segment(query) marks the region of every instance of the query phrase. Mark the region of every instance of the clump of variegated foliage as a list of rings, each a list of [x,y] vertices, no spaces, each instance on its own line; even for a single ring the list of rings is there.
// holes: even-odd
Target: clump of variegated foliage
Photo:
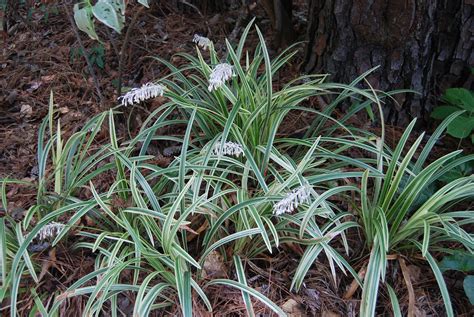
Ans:
[[[384,144],[384,134],[378,136],[348,125],[348,120],[360,111],[381,109],[381,103],[392,94],[359,88],[367,73],[349,85],[330,83],[325,75],[303,76],[274,90],[273,78],[295,54],[291,47],[274,59],[270,59],[263,36],[256,27],[260,42],[252,58],[244,49],[249,23],[236,47],[227,42],[227,56],[218,56],[209,39],[195,38],[198,55],[180,54],[188,63],[180,68],[160,59],[171,71],[171,75],[130,91],[121,98],[122,105],[133,105],[159,96],[164,103],[150,115],[134,138],[119,142],[115,128],[115,110],[100,114],[67,139],[62,139],[60,123],[53,120],[54,108],[51,100],[49,115],[40,127],[38,141],[39,176],[37,202],[19,224],[9,217],[0,219],[2,286],[0,301],[9,298],[11,315],[16,317],[19,293],[27,291],[21,287],[21,281],[28,277],[39,283],[39,266],[29,248],[38,236],[50,239],[52,246],[74,234],[74,248],[91,250],[95,256],[94,271],[73,283],[66,291],[40,297],[34,292],[36,309],[43,314],[55,314],[67,297],[86,296],[84,315],[101,314],[105,309],[117,314],[117,298],[124,292],[135,294],[134,316],[146,316],[152,311],[174,304],[173,297],[177,295],[183,316],[192,316],[193,306],[191,291],[195,291],[208,309],[213,310],[205,292],[209,286],[219,284],[234,287],[241,291],[248,315],[254,315],[251,297],[259,300],[279,315],[285,314],[282,308],[248,285],[241,258],[252,259],[264,253],[274,254],[283,243],[300,244],[304,253],[291,277],[294,291],[300,289],[310,268],[319,257],[326,257],[333,277],[350,272],[362,288],[361,316],[375,316],[379,285],[387,285],[395,315],[400,312],[396,294],[390,286],[386,271],[388,254],[420,252],[432,268],[442,293],[448,315],[454,316],[447,288],[431,252],[441,250],[446,241],[458,241],[472,254],[473,237],[462,227],[473,222],[472,211],[463,210],[458,203],[474,196],[474,176],[457,179],[440,188],[430,197],[420,200],[419,196],[428,187],[458,165],[473,159],[473,155],[461,156],[461,151],[448,154],[431,163],[426,162],[431,150],[446,127],[458,114],[450,115],[428,140],[415,161],[415,154],[425,140],[422,135],[402,156],[414,123],[409,126],[394,151]],[[232,255],[236,278],[203,280],[200,272],[207,255],[216,250]],[[346,237],[350,230],[360,230],[365,238],[368,259],[365,278],[361,280],[351,265],[349,242]],[[307,112],[314,118],[301,137],[293,137],[279,134],[279,128],[290,111]],[[152,164],[153,155],[148,154],[151,143],[177,143],[181,149],[167,167]],[[321,110],[307,107],[306,100],[316,96],[328,96],[332,101]],[[93,145],[99,130],[106,124],[110,135],[109,143],[97,149]],[[195,225],[194,221],[209,224],[200,235],[198,248],[191,246],[195,233],[186,229]],[[344,116],[336,119],[333,112],[341,103],[359,100]],[[110,172],[116,177],[106,190],[97,190],[96,185],[101,176]],[[178,136],[159,135],[165,127],[186,126],[185,134]],[[97,226],[77,227],[78,220],[85,215],[93,219]],[[350,149],[357,149],[367,154],[365,158],[349,158]],[[2,203],[6,206],[5,189],[12,180],[4,179]],[[126,207],[114,204],[117,198],[127,202]],[[335,240],[345,248],[343,254],[334,245]],[[333,196],[346,203],[334,204]],[[200,52],[206,48],[206,57]]]

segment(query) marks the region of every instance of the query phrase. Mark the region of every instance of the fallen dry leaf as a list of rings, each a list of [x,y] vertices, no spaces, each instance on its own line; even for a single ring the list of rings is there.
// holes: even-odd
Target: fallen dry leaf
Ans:
[[[412,283],[412,280],[410,276],[410,272],[407,268],[405,260],[403,258],[399,258],[399,262],[406,285],[408,291],[409,299],[408,313],[408,317],[415,317],[415,303],[416,299],[415,294]]]
[[[292,317],[300,317],[305,316],[304,312],[302,311],[301,306],[297,301],[293,299],[289,299],[281,307],[283,311],[287,313],[287,316]]]
[[[26,91],[30,93],[31,93],[37,90],[42,84],[40,81],[33,81],[28,85],[30,86]]]
[[[46,83],[53,81],[55,79],[55,75],[45,75],[47,76],[43,76],[42,75],[41,80]]]
[[[410,278],[411,279],[413,283],[415,283],[419,282],[422,276],[421,270],[420,267],[419,267],[415,265],[408,265],[407,268]]]
[[[26,118],[30,118],[32,116],[33,112],[33,110],[31,106],[27,104],[22,104],[21,107],[20,112],[20,116]]]
[[[47,260],[43,261],[42,268],[39,277],[40,282],[52,266],[55,266],[56,268],[56,260],[57,262],[56,255],[56,249],[54,248],[50,250],[49,255],[49,260]]]
[[[207,256],[204,262],[203,267],[203,277],[221,278],[226,277],[227,277],[227,271],[225,266],[223,262],[222,256],[216,251],[214,250]]]
[[[69,112],[69,108],[67,107],[61,107],[60,106],[59,111],[61,114],[65,114]]]

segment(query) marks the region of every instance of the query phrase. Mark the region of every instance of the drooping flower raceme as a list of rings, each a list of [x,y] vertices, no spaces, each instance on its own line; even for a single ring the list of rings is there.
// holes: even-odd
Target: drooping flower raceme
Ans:
[[[234,155],[238,157],[242,154],[243,155],[244,153],[243,148],[240,144],[233,142],[228,141],[224,143],[221,150],[221,142],[216,143],[214,146],[213,150],[213,154],[218,155]]]
[[[302,186],[290,192],[280,201],[274,205],[274,212],[273,210],[274,215],[279,215],[285,213],[290,213],[294,211],[299,205],[305,202],[309,202],[310,200],[311,194],[309,186]]]
[[[210,75],[209,82],[209,86],[208,88],[209,92],[210,92],[222,86],[228,80],[234,75],[233,67],[229,64],[227,63],[223,63],[215,66]]]
[[[147,83],[138,88],[133,88],[123,96],[119,97],[119,100],[121,100],[121,105],[124,106],[131,105],[142,102],[142,101],[160,96],[163,96],[165,87],[161,85],[152,83]]]
[[[65,225],[60,223],[55,222],[51,222],[43,227],[37,234],[35,237],[41,241],[51,237],[54,237],[58,235],[61,230],[65,227]]]
[[[211,46],[212,42],[209,38],[201,36],[197,34],[195,34],[193,38],[193,42],[197,44],[197,45],[205,50],[209,47]]]

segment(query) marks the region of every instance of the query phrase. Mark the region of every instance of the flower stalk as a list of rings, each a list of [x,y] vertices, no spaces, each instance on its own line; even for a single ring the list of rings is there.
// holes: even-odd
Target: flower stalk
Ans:
[[[204,50],[207,50],[207,48],[210,48],[212,44],[212,42],[209,38],[195,34],[192,41],[195,43]]]
[[[210,75],[209,81],[209,85],[208,89],[210,93],[211,92],[224,85],[226,81],[228,81],[234,74],[233,68],[230,64],[226,63],[222,63],[215,66]]]
[[[274,215],[280,215],[284,213],[290,213],[294,211],[300,204],[310,201],[311,193],[309,186],[302,186],[290,192],[280,201],[274,205],[274,212],[273,210]]]
[[[119,97],[122,106],[126,106],[130,105],[137,104],[143,101],[160,96],[163,96],[165,87],[161,85],[152,83],[147,83],[138,88],[133,88],[123,96]]]
[[[37,234],[34,239],[39,239],[37,240],[41,241],[57,236],[59,233],[65,226],[64,224],[55,222],[51,222],[43,227]]]
[[[228,141],[230,142],[224,142],[223,147],[221,142],[216,143],[213,149],[213,154],[218,155],[235,156],[239,157],[240,155],[244,155],[244,151],[242,145],[241,145],[237,143]]]

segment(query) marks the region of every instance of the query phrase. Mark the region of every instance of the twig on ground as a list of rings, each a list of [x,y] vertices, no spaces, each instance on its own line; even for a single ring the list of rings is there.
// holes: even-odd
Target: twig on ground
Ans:
[[[115,40],[109,28],[105,28],[105,32],[110,42],[115,55],[118,56],[119,56],[120,52],[117,46],[116,39]]]
[[[121,97],[122,91],[123,67],[125,55],[126,55],[125,52],[128,47],[128,46],[130,39],[131,33],[135,25],[139,15],[141,14],[144,8],[142,5],[135,13],[133,16],[131,21],[127,29],[124,40],[119,55],[119,74],[117,91],[117,95]]]
[[[180,2],[191,7],[192,8],[202,17],[204,17],[200,10],[194,5],[185,0],[180,0]]]
[[[343,298],[345,300],[351,299],[357,290],[359,286],[359,284],[357,280],[355,278],[350,285],[348,289],[344,295]],[[363,281],[365,277],[367,268],[365,265],[358,273],[359,278]]]
[[[247,6],[241,6],[240,10],[239,11],[243,14],[239,14],[237,21],[233,30],[229,36],[229,42],[231,43],[235,42],[236,39],[238,35],[239,35],[242,28],[242,25],[245,20],[247,20],[249,14],[249,10]]]
[[[98,96],[101,107],[104,105],[104,100],[100,87],[99,82],[95,73],[94,69],[87,53],[84,45],[81,38],[79,31],[71,13],[68,7],[68,2],[66,2],[62,4],[65,10],[65,11],[74,33],[80,46],[80,47],[84,53],[85,54],[83,54],[87,64],[89,72],[93,79],[97,95]]]
[[[409,297],[408,313],[408,317],[414,317],[415,315],[415,295],[413,287],[411,280],[409,271],[407,267],[404,259],[400,257],[399,260],[400,265],[407,288]]]

